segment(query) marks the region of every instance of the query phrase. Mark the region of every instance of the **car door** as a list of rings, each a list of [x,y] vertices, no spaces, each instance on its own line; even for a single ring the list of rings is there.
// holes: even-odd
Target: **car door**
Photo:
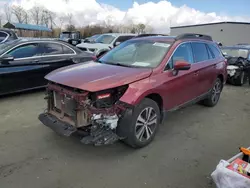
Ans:
[[[39,76],[40,80],[39,81],[42,85],[46,85],[48,83],[47,82],[44,78],[47,74],[56,69],[66,66],[71,65],[77,62],[76,53],[73,49],[63,44],[56,42],[45,42],[47,43],[43,43],[44,53],[39,63],[43,68],[42,69]]]
[[[216,66],[216,60],[214,56],[211,51],[208,47],[206,43],[202,42],[191,42],[194,56],[194,60],[195,62],[193,66],[197,69],[196,73],[197,79],[197,85],[196,89],[200,95],[207,93],[212,87],[214,80],[215,82],[216,76],[216,70],[215,72]]]
[[[188,41],[184,43],[180,44],[173,53],[165,69],[163,79],[164,77],[165,82],[160,90],[163,91],[166,102],[166,109],[169,110],[174,108],[178,108],[179,106],[189,102],[196,98],[198,95],[196,88],[197,83],[196,74],[195,75],[196,69],[197,68],[193,67],[193,63],[194,63],[192,50],[191,45]],[[179,60],[183,60],[190,63],[192,67],[188,70],[183,71],[179,71],[177,75],[174,74],[174,70],[173,68],[176,61],[178,61]]]
[[[9,61],[8,64],[1,64],[0,67],[0,82],[1,86],[0,89],[0,93],[8,93],[33,88],[38,86],[37,83],[37,79],[36,74],[40,71],[41,67],[39,64],[40,57],[42,52],[40,47],[38,43],[34,42],[32,43],[27,43],[20,45],[16,46],[6,53],[7,54],[14,57],[14,61]]]

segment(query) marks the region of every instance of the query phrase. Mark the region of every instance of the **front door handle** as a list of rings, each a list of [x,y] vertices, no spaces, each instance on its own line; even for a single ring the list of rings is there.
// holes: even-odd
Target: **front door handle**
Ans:
[[[35,60],[32,62],[37,63],[39,62],[39,60]]]

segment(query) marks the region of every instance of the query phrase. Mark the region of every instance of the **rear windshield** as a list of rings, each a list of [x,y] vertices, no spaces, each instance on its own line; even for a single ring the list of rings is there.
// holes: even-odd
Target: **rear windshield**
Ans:
[[[69,38],[70,38],[70,33],[61,33],[60,35],[60,39]]]

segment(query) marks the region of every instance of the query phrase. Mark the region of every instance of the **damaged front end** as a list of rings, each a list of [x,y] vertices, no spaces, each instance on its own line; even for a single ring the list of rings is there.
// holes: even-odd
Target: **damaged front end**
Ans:
[[[113,143],[121,138],[117,135],[116,131],[119,121],[130,106],[127,104],[120,101],[119,100],[126,90],[128,86],[123,86],[103,91],[93,92],[84,91],[64,86],[54,83],[49,83],[47,89],[47,95],[45,98],[47,101],[47,111],[39,115],[39,119],[42,123],[61,135],[65,136],[69,136],[76,132],[80,133],[84,133],[85,136],[82,138],[81,142],[85,144],[104,145]]]
[[[250,62],[246,58],[240,57],[227,57],[228,66],[227,67],[227,82],[234,85],[240,85],[244,84],[247,79],[248,75],[250,71]]]

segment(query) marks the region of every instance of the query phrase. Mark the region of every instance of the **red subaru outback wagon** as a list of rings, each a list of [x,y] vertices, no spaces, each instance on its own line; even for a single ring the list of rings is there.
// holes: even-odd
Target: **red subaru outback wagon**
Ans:
[[[156,36],[137,38],[124,42],[95,61],[78,64],[58,69],[52,72],[45,77],[49,82],[47,89],[47,94],[46,98],[48,105],[46,112],[39,115],[39,118],[42,123],[61,135],[69,136],[76,132],[81,135],[81,142],[86,144],[101,145],[113,143],[118,140],[122,140],[129,145],[135,148],[143,147],[149,144],[153,139],[157,131],[158,127],[164,119],[165,112],[176,110],[184,106],[192,103],[199,102],[207,106],[212,107],[218,103],[223,86],[226,80],[226,61],[216,43],[213,42],[211,36],[196,34],[184,34],[176,37],[164,36]]]

